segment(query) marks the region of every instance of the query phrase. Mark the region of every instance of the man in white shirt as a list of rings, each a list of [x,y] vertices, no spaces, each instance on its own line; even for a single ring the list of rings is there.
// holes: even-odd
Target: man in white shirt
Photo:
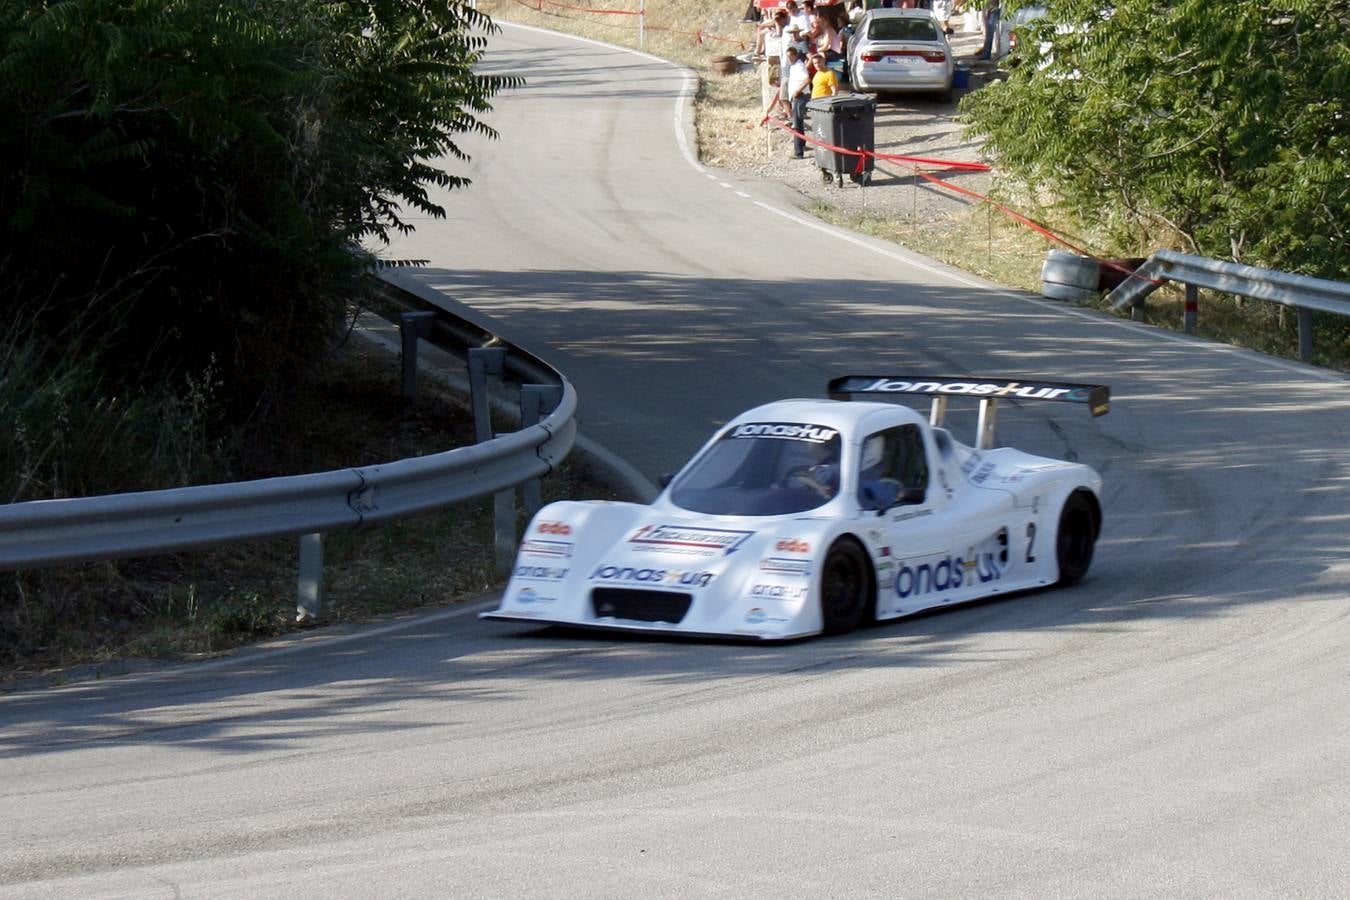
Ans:
[[[811,81],[804,56],[794,44],[787,49],[788,64],[784,80],[788,86],[788,97],[792,111],[792,129],[798,134],[794,136],[794,158],[805,158],[805,139],[799,135],[804,135],[806,106],[810,98]]]

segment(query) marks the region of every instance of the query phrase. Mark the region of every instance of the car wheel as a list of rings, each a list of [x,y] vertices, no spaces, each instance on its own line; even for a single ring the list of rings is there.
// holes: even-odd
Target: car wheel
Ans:
[[[858,544],[850,540],[839,540],[830,548],[821,571],[820,597],[823,631],[827,634],[840,634],[853,630],[863,621],[868,611],[870,582],[867,573],[868,559]]]
[[[1075,491],[1066,501],[1061,511],[1056,541],[1056,548],[1060,585],[1071,585],[1082,579],[1091,564],[1097,532],[1097,527],[1090,503],[1081,491]]]

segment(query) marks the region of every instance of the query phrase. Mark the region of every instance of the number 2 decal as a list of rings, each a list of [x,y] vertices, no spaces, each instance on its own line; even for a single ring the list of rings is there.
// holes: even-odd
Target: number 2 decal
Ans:
[[[1036,526],[1034,522],[1030,522],[1027,526],[1026,532],[1028,541],[1026,555],[1026,561],[1033,564],[1036,560],[1033,550],[1036,532]]]

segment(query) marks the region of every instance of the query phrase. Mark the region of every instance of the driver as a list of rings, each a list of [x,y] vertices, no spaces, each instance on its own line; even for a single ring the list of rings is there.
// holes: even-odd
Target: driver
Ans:
[[[865,508],[884,509],[894,504],[900,492],[901,484],[894,478],[887,460],[886,446],[887,442],[884,435],[878,434],[866,439],[863,445],[859,481],[859,496]]]
[[[839,485],[839,446],[837,441],[819,443],[805,443],[806,453],[796,464],[789,467],[787,477],[799,477],[802,482],[828,500],[837,493]]]

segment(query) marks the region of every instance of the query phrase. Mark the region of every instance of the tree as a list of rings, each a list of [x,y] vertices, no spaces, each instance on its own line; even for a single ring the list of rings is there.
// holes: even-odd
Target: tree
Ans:
[[[1121,0],[1110,7],[1097,0],[1058,0],[1045,18],[1023,29],[1010,77],[967,97],[962,108],[971,131],[984,137],[1008,172],[1055,196],[1082,221],[1102,224],[1119,235],[1172,233],[1189,252],[1341,280],[1350,276],[1350,50],[1350,3],[1345,0],[1232,0]]]
[[[199,368],[213,358],[230,392],[245,399],[304,368],[341,316],[354,273],[369,264],[356,245],[409,229],[407,214],[444,216],[428,189],[463,187],[468,180],[444,170],[440,159],[465,160],[456,138],[464,133],[494,134],[479,117],[511,79],[474,72],[492,23],[464,0],[0,0],[0,234],[10,257],[1,261],[10,287],[2,300],[9,308],[40,306],[37,326],[51,336],[64,326],[117,336],[106,342],[109,375],[117,380],[153,379]]]

